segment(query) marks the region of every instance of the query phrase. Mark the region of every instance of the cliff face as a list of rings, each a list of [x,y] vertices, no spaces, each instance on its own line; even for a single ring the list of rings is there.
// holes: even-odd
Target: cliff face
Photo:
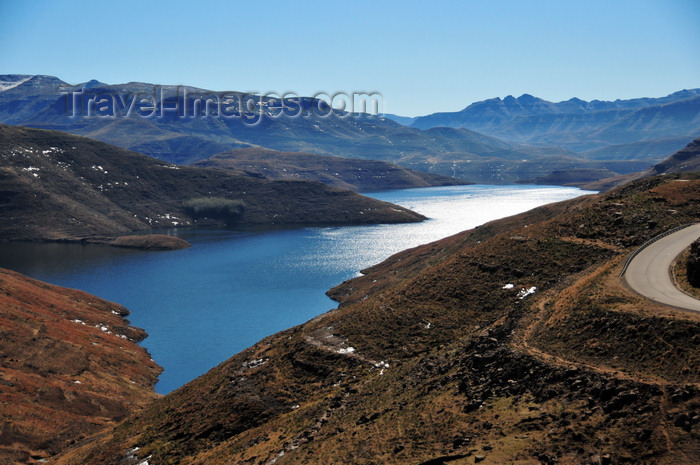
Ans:
[[[700,458],[700,443],[697,439],[700,397],[700,317],[651,303],[626,289],[617,278],[624,259],[639,245],[666,229],[700,219],[700,176],[689,174],[646,179],[608,193],[546,206],[398,254],[329,292],[341,307],[307,323],[265,339],[143,410],[95,441],[78,446],[56,460],[56,464],[119,463],[190,464],[322,464],[333,463],[368,464],[565,463],[569,464],[666,463],[696,463]]]
[[[129,312],[123,307],[97,298],[84,292],[48,285],[7,270],[0,270],[0,396],[0,417],[2,421],[0,432],[0,463],[35,463],[57,453],[67,446],[115,424],[157,397],[153,388],[161,369],[137,343],[147,336],[143,330],[130,326],[125,317]]]

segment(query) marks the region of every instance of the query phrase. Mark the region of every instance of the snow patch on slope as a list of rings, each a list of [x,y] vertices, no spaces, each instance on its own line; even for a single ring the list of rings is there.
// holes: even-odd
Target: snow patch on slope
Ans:
[[[0,92],[2,92],[13,88],[16,87],[29,80],[32,76],[28,76],[24,78],[17,81],[0,80]]]

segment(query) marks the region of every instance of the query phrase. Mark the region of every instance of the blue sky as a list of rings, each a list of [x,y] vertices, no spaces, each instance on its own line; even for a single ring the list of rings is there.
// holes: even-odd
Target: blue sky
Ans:
[[[588,100],[662,96],[684,88],[700,87],[700,2],[695,0],[480,1],[296,1],[171,1],[0,0],[0,74],[50,74],[74,84],[93,79],[115,84],[132,81],[192,85],[214,90],[306,95],[342,92],[380,92],[386,112],[412,116],[441,111],[458,111],[474,101],[527,93],[556,102],[574,97]]]

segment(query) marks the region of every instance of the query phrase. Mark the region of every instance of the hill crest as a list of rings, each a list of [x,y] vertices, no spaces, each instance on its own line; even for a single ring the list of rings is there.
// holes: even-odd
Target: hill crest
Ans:
[[[385,162],[326,156],[296,152],[283,152],[259,148],[243,148],[224,152],[194,163],[193,166],[225,169],[254,174],[270,179],[290,179],[319,181],[329,185],[361,192],[369,192],[390,189],[401,189],[423,187],[470,184],[468,182],[445,176],[416,171]]]

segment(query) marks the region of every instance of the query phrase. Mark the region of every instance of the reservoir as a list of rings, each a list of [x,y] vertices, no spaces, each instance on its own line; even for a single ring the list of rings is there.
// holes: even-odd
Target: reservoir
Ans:
[[[141,343],[164,369],[156,388],[159,393],[170,392],[266,336],[304,322],[336,306],[325,294],[327,290],[399,251],[436,240],[499,218],[523,212],[538,206],[590,193],[576,188],[520,185],[514,186],[471,185],[386,191],[367,195],[412,209],[431,219],[421,223],[390,225],[225,231],[199,230],[178,230],[168,231],[190,242],[194,247],[171,252],[148,252],[93,245],[12,243],[0,244],[0,267],[8,268],[50,283],[83,290],[125,306],[131,311],[130,322],[148,331],[149,337]]]

